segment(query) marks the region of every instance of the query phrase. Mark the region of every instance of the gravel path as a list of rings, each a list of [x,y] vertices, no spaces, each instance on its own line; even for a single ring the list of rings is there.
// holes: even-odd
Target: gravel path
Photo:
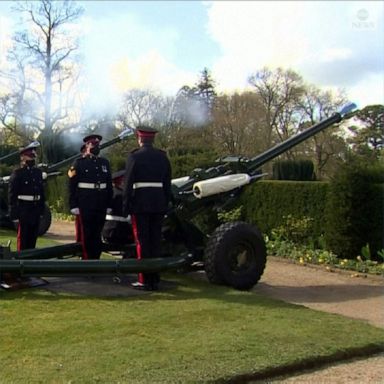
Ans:
[[[265,271],[259,283],[255,286],[254,291],[270,297],[305,306],[317,310],[334,313],[360,320],[377,327],[384,328],[384,278],[348,272],[329,272],[322,267],[302,266],[280,258],[269,257]],[[319,370],[292,375],[267,381],[276,383],[345,384],[384,384],[384,354],[378,356],[336,364]],[[49,231],[46,236],[62,242],[71,242],[74,238],[74,223],[53,222]]]

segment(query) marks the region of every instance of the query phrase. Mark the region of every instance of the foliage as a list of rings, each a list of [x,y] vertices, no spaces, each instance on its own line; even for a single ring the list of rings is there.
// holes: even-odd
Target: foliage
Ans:
[[[373,255],[376,255],[379,250],[383,248],[384,202],[384,186],[382,183],[382,176],[384,172],[383,166],[378,164],[374,165],[365,164],[355,161],[344,165],[340,170],[330,186],[330,192],[326,207],[326,241],[330,249],[343,258],[355,258],[359,253],[362,247],[368,243]]]
[[[243,216],[243,206],[240,206],[231,210],[222,212],[218,212],[218,219],[220,223],[232,222],[241,220]]]
[[[313,219],[309,236],[314,239],[318,238],[325,232],[324,221],[324,211],[328,193],[328,183],[324,182],[271,181],[269,180],[262,180],[247,187],[244,191],[239,200],[239,205],[244,205],[244,216],[247,222],[256,224],[262,232],[270,235],[272,230],[282,225],[282,217],[290,215],[296,218],[308,217]]]
[[[307,217],[296,218],[290,214],[286,216],[283,216],[281,225],[271,231],[272,237],[278,239],[295,242],[296,243],[307,243],[311,240],[311,236],[313,232],[313,218]]]
[[[282,160],[274,162],[273,167],[273,178],[277,180],[286,180],[309,181],[314,181],[316,177],[314,173],[314,163],[310,160]]]
[[[324,265],[328,271],[333,269],[331,268],[354,271],[354,272],[365,273],[384,276],[384,268],[383,257],[381,262],[372,260],[359,255],[354,259],[340,258],[331,251],[312,247],[313,246],[298,243],[278,237],[271,237],[265,236],[266,245],[268,254],[272,256],[276,256],[292,260],[302,265],[312,264],[315,265]],[[381,255],[384,255],[384,250],[380,250]]]
[[[353,136],[347,140],[352,146],[353,151],[357,154],[369,160],[378,160],[381,154],[384,144],[384,105],[370,105],[357,112],[356,116],[359,124],[354,126],[350,126],[349,129]]]

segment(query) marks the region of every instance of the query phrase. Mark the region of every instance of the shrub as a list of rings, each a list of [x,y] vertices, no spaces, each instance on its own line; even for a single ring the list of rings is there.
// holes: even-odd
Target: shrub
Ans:
[[[273,178],[279,180],[288,180],[307,181],[311,181],[315,180],[314,167],[314,163],[310,160],[282,160],[276,161],[273,165]]]
[[[377,252],[383,248],[383,224],[384,194],[383,184],[375,184],[377,172],[376,166],[372,167],[353,162],[342,167],[331,184],[329,196],[326,207],[326,232],[325,234],[327,245],[330,249],[344,259],[354,258],[361,253],[362,248],[368,244],[373,257],[377,258]]]

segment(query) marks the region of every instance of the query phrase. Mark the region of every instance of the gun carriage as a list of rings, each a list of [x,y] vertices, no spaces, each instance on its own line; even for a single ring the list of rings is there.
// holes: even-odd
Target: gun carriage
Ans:
[[[129,256],[120,260],[62,260],[82,253],[80,243],[75,243],[40,249],[11,252],[8,245],[0,248],[0,272],[17,272],[27,276],[97,275],[116,275],[132,272],[152,272],[175,268],[193,268],[204,269],[208,278],[211,283],[228,285],[236,289],[245,290],[251,289],[259,280],[263,273],[266,263],[266,248],[261,232],[253,225],[240,221],[224,223],[207,234],[192,222],[200,212],[218,212],[231,208],[241,194],[245,187],[263,177],[260,167],[295,146],[325,129],[344,120],[356,106],[352,103],[327,119],[295,135],[283,142],[250,159],[239,157],[227,157],[219,159],[216,166],[206,169],[195,169],[191,175],[172,180],[173,200],[163,227],[163,258],[135,260],[135,245],[131,243],[117,246],[110,243],[104,243],[105,251],[118,251]]]

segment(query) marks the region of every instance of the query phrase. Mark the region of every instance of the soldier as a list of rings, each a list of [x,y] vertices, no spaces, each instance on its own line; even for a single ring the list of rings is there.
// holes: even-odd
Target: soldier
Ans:
[[[140,259],[160,257],[161,233],[163,220],[171,198],[171,167],[165,151],[152,147],[157,130],[146,126],[139,126],[136,130],[139,148],[129,153],[126,163],[126,170],[123,194],[123,216],[131,215],[132,228],[136,244],[137,258]],[[132,284],[135,289],[157,290],[160,279],[159,273],[139,273],[138,281]]]
[[[105,220],[106,214],[110,209],[113,191],[112,186],[110,166],[108,160],[98,156],[100,151],[99,144],[103,137],[99,135],[94,134],[84,137],[85,148],[83,156],[77,159],[68,171],[69,183],[69,204],[71,213],[78,216],[80,232],[80,238],[83,248],[83,259],[99,259],[102,249],[101,233]]]
[[[45,206],[45,196],[43,182],[43,174],[41,170],[36,167],[36,149],[39,144],[35,142],[19,150],[21,163],[19,168],[13,171],[10,177],[9,184],[9,195],[10,217],[18,225],[17,236],[17,250],[31,249],[35,248],[39,230],[40,218],[43,214]]]
[[[111,207],[112,209],[111,213],[106,215],[106,221],[102,233],[102,237],[105,242],[117,245],[126,245],[133,242],[133,236],[131,228],[131,220],[129,216],[123,216],[123,206],[122,195],[125,170],[115,172],[112,176],[113,190],[113,198]]]

